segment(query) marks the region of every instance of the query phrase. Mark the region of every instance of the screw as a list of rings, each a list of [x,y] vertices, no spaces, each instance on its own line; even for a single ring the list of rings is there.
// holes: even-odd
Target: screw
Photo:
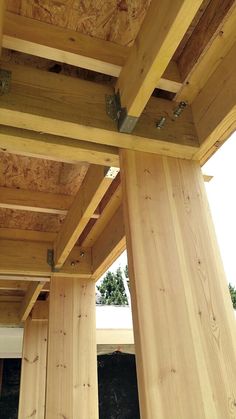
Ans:
[[[159,121],[157,121],[156,126],[157,129],[159,129],[163,128],[166,120],[166,117],[161,117]]]

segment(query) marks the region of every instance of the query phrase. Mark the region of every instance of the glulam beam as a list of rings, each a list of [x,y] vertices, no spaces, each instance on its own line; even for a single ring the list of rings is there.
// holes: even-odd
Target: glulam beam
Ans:
[[[189,0],[177,1],[164,0],[160,1],[152,1],[145,17],[143,23],[131,49],[127,60],[122,70],[116,85],[116,90],[119,91],[122,107],[126,109],[127,115],[130,117],[138,118],[141,114],[173,55],[201,4],[202,0],[193,1]]]
[[[49,256],[48,250],[52,251],[52,244],[50,243],[0,239],[0,275],[20,275],[42,277],[52,277],[55,273],[53,267],[51,258]],[[91,265],[92,265],[91,258],[91,250],[89,249],[75,246],[61,270],[57,274],[57,276],[71,276],[81,278],[90,278],[92,274]]]
[[[165,418],[197,419],[202,418],[230,418],[236,414],[235,397],[236,362],[236,329],[235,318],[212,221],[210,217],[205,189],[199,162],[184,160],[122,150],[121,155],[121,173],[127,242],[129,273],[130,280],[140,407],[142,419]]]
[[[173,118],[173,112],[176,106],[173,102],[153,97],[151,98],[132,135],[117,132],[116,123],[106,114],[105,95],[113,95],[112,86],[104,85],[23,66],[19,66],[3,62],[4,68],[12,72],[11,91],[7,94],[1,96],[0,109],[0,124],[25,129],[42,133],[42,125],[44,133],[56,135],[82,141],[115,147],[119,147],[162,154],[172,155],[190,159],[198,148],[198,140],[193,122],[190,106],[185,111],[180,118]],[[166,123],[164,129],[157,129],[157,122],[165,115]],[[28,153],[27,142],[25,142],[26,153]]]

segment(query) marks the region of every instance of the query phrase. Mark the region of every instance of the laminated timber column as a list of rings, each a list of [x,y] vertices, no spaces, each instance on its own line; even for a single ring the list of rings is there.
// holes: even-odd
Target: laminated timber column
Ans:
[[[121,169],[131,290],[140,405],[142,419],[229,419],[236,418],[236,324],[210,215],[201,172],[198,162],[184,160],[131,151],[121,150]]]
[[[25,323],[24,328],[23,350],[22,357],[20,392],[19,409],[18,419],[24,419],[32,417],[39,419],[44,419],[45,405],[46,362],[47,354],[47,322],[43,321],[32,321],[29,316]]]
[[[97,368],[96,333],[95,312],[95,282],[89,279],[67,278],[57,276],[51,279],[50,290],[49,317],[48,350],[46,404],[46,410],[45,419],[52,419],[63,418],[66,419],[98,419],[98,401]]]

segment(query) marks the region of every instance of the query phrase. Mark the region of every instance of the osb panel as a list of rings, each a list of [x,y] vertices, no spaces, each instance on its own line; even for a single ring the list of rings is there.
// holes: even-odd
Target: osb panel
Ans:
[[[0,186],[12,188],[29,189],[27,190],[73,195],[77,192],[83,180],[87,170],[88,165],[74,165],[46,160],[13,155],[2,152],[0,155]]]
[[[25,230],[31,230],[53,232],[58,232],[64,219],[64,216],[55,215],[40,213],[17,210],[17,211],[13,210],[0,208],[0,227],[9,228],[15,228]]]
[[[7,9],[12,12],[48,23],[75,30],[81,33],[107,40],[124,45],[131,45],[136,37],[151,0],[57,0],[7,0]]]

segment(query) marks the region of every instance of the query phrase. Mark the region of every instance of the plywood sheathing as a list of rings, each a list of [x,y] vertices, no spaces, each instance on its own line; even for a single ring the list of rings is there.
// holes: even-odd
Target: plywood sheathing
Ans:
[[[40,213],[19,210],[15,210],[0,208],[0,228],[7,228],[27,230],[31,230],[49,232],[58,232],[60,229],[65,217],[61,215],[56,215]]]
[[[24,189],[28,190],[62,194],[71,195],[75,195],[79,189],[82,182],[87,171],[88,166],[85,164],[75,165],[47,160],[14,155],[2,152],[0,154],[0,186],[4,187]]]
[[[132,44],[139,30],[151,0],[95,0],[97,1],[86,0],[7,0],[7,10],[15,13],[51,24],[75,30],[81,33],[120,44],[128,46]]]

